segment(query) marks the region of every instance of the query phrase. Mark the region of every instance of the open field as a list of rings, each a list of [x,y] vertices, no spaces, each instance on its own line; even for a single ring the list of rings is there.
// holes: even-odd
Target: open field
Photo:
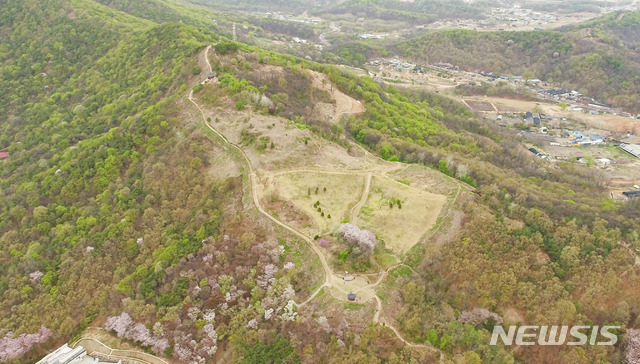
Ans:
[[[636,134],[640,132],[640,121],[619,115],[607,114],[589,114],[577,111],[566,110],[555,104],[541,101],[533,101],[510,99],[495,97],[484,97],[477,96],[473,97],[465,98],[465,102],[473,109],[477,111],[488,111],[477,109],[470,104],[470,100],[492,104],[496,109],[498,113],[506,113],[510,112],[523,113],[528,111],[532,112],[538,107],[542,112],[554,117],[572,119],[593,128],[622,133],[630,132]]]
[[[398,254],[402,254],[409,250],[435,223],[447,199],[446,196],[431,193],[411,187],[385,177],[374,176],[369,197],[359,216],[360,225],[374,232],[377,236],[385,241],[386,247]]]
[[[317,167],[358,169],[369,168],[377,164],[377,161],[359,148],[346,149],[342,146],[326,140],[311,132],[307,125],[301,124],[283,117],[254,112],[253,108],[248,106],[238,111],[235,106],[237,101],[227,95],[225,90],[221,89],[216,79],[204,83],[203,89],[193,97],[205,106],[203,112],[208,124],[227,137],[230,142],[241,145],[254,167],[261,170],[279,170],[313,166]],[[343,115],[364,112],[364,106],[356,100],[342,93],[335,87],[331,90],[330,82],[323,84],[321,80],[327,76],[313,73],[310,77],[309,85],[313,84],[317,89],[329,91],[333,103],[317,102],[315,112],[324,116],[332,115],[335,122]],[[271,66],[270,72],[281,73],[285,71],[280,67]]]
[[[271,203],[272,194],[277,190],[278,200],[291,202],[298,212],[305,215],[309,219],[289,221],[294,225],[313,236],[335,229],[343,220],[348,219],[350,210],[358,201],[364,188],[365,176],[361,174],[337,174],[306,172],[277,175],[273,178],[266,193],[267,204]],[[285,211],[275,211],[282,217]],[[304,226],[300,226],[301,221],[305,222]],[[313,206],[319,201],[319,205]]]

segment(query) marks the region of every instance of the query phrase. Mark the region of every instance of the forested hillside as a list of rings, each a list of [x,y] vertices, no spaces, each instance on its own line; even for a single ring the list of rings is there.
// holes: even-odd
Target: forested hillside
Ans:
[[[171,217],[183,214],[218,214],[234,184],[207,180],[188,163],[200,153],[198,143],[176,143],[171,137],[178,124],[176,118],[166,111],[171,98],[183,85],[189,60],[213,35],[182,25],[155,25],[84,1],[72,2],[54,1],[48,2],[26,1],[3,3],[0,25],[2,32],[2,71],[0,83],[3,92],[0,110],[2,125],[1,148],[8,148],[12,157],[1,164],[0,289],[3,335],[10,331],[16,335],[35,332],[41,325],[52,331],[49,343],[69,338],[101,310],[118,281],[150,257],[153,250],[174,245],[179,241],[189,241],[167,257],[170,263],[200,249],[200,241],[216,231],[219,220],[203,224]],[[144,244],[135,242],[154,231],[159,236]],[[205,194],[184,194],[184,188],[212,191]]]
[[[403,44],[398,47],[401,52],[414,60],[433,63],[448,62],[467,70],[491,72],[508,76],[519,75],[551,82],[565,88],[579,90],[584,94],[633,112],[640,111],[640,55],[638,51],[638,30],[640,26],[640,12],[608,14],[599,19],[570,28],[551,31],[510,32],[478,32],[470,30],[458,30],[436,31]]]
[[[380,87],[363,78],[355,85],[335,74],[334,80],[347,91],[367,101],[367,113],[364,117],[350,118],[346,124],[347,130],[357,139],[389,159],[424,164],[476,186],[478,198],[464,201],[461,206],[465,216],[457,233],[441,252],[429,255],[429,248],[413,249],[419,273],[397,280],[382,296],[402,306],[396,317],[403,331],[420,342],[429,342],[463,362],[511,363],[513,359],[487,346],[490,329],[498,318],[512,324],[531,322],[550,325],[561,323],[570,325],[615,323],[625,328],[637,328],[639,297],[632,287],[638,282],[634,253],[628,248],[639,246],[637,203],[616,204],[604,193],[599,172],[566,163],[558,163],[556,169],[547,169],[528,152],[519,147],[519,143],[492,124],[473,120],[465,108],[443,97],[410,89],[400,93],[391,86]],[[625,346],[616,347],[531,347],[512,352],[516,360],[527,362],[580,363],[590,359],[623,363]],[[411,107],[402,106],[410,120],[405,120],[394,113],[392,108],[401,101],[432,110],[426,120],[437,120],[457,135],[457,139],[447,138],[447,132],[428,133],[410,123],[421,119],[410,114]],[[431,123],[420,123],[424,129],[429,125],[439,129]],[[476,308],[483,308],[491,311],[483,313]]]
[[[279,362],[349,362],[355,355],[366,363],[385,358],[391,363],[429,360],[429,351],[408,349],[379,326],[358,326],[353,331],[342,317],[322,312],[299,319],[290,302],[295,296],[306,297],[319,282],[320,273],[306,244],[277,229],[252,210],[245,210],[243,169],[202,125],[186,98],[190,87],[204,76],[197,56],[206,46],[219,42],[219,35],[181,23],[156,23],[149,20],[172,18],[170,14],[138,18],[91,1],[80,0],[43,2],[31,1],[3,3],[0,18],[2,78],[0,150],[8,150],[11,156],[0,164],[0,361],[16,363],[32,362],[63,343],[70,342],[89,326],[100,326],[141,349],[180,362],[216,362],[222,357],[238,358],[248,363]],[[270,55],[275,60],[291,67],[301,60]],[[145,11],[144,4],[132,8],[108,4],[134,14]],[[147,14],[163,7],[154,5]]]

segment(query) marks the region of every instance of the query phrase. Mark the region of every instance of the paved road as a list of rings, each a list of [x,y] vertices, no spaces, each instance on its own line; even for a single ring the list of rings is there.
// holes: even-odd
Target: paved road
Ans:
[[[90,337],[82,337],[71,346],[75,348],[79,345],[83,346],[89,355],[95,356],[102,355],[107,357],[112,360],[124,360],[136,362],[143,364],[168,364],[167,361],[151,354],[134,350],[127,350],[113,349],[96,338]],[[97,343],[97,348],[95,347]]]

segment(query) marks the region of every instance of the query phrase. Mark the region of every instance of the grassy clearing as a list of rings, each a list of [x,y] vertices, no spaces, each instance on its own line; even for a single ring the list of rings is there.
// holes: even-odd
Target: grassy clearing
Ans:
[[[413,272],[411,268],[407,266],[400,266],[396,268],[395,268],[390,272],[390,276],[396,279],[399,277],[403,277],[410,276]]]
[[[384,178],[375,176],[373,180],[368,200],[361,210],[359,217],[361,227],[371,230],[380,238],[385,241],[386,247],[398,254],[403,254],[416,244],[420,238],[432,227],[436,224],[437,219],[447,199],[444,195],[430,193]]]
[[[344,309],[347,310],[355,311],[363,309],[366,306],[363,304],[352,302],[348,302],[344,304]]]
[[[336,228],[343,220],[348,219],[351,207],[355,205],[360,198],[364,184],[364,175],[344,175],[309,172],[280,175],[274,178],[274,186],[282,199],[292,202],[301,212],[311,218],[313,222],[310,226],[302,226],[311,236],[328,232]]]
[[[377,252],[376,250],[374,258],[380,265],[381,270],[382,269],[386,269],[393,265],[398,263],[398,259],[392,252],[387,249],[383,250],[385,251]]]

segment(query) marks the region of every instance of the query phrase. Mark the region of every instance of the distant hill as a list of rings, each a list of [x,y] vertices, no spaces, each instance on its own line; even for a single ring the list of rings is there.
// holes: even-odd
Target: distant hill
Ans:
[[[319,6],[329,6],[338,2],[338,0],[187,0],[192,3],[215,7],[233,9],[256,10],[274,12],[300,12],[312,9]]]
[[[515,32],[480,32],[469,30],[434,31],[398,46],[398,50],[406,56],[420,62],[448,62],[468,70],[477,70],[507,75],[522,75],[526,78],[537,78],[554,83],[565,88],[581,90],[584,94],[631,111],[640,111],[640,12],[613,13],[583,24],[558,30]]]
[[[455,18],[480,19],[484,17],[483,13],[488,7],[483,3],[471,3],[460,0],[450,0],[452,1],[440,0],[433,1],[427,0],[405,1],[395,0],[348,0],[331,7],[320,8],[316,11],[321,14],[339,14],[350,13],[354,15],[377,19],[390,20],[398,20],[422,24],[440,19]]]

